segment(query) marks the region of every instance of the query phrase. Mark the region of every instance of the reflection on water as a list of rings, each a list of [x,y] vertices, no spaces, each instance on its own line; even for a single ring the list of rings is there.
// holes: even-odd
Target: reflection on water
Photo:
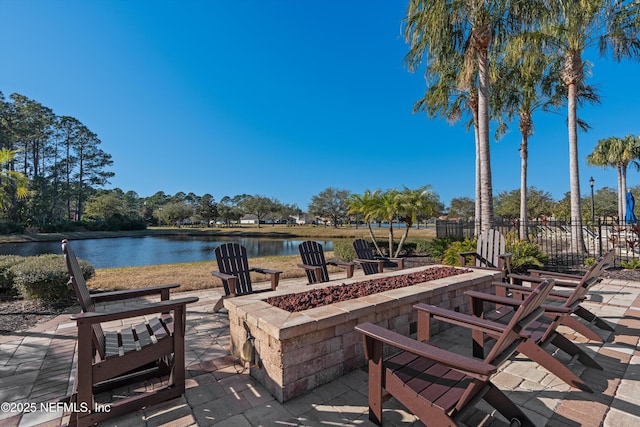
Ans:
[[[289,255],[298,254],[298,246],[303,240],[278,239],[266,238],[235,238],[184,236],[148,236],[144,237],[132,237],[76,240],[72,242],[73,249],[78,257],[88,261],[96,268],[104,268],[179,263],[209,260],[214,260],[214,248],[226,242],[236,242],[246,247],[248,257]],[[11,254],[26,256],[30,256],[50,253],[61,254],[61,242],[47,242],[6,243],[0,245],[0,255]],[[333,241],[320,241],[327,251],[333,250]]]

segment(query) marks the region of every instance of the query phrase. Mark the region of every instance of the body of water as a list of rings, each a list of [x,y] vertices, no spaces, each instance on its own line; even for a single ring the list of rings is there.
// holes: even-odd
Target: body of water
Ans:
[[[75,252],[76,256],[89,262],[96,268],[106,268],[180,263],[197,261],[214,260],[214,249],[222,243],[236,242],[246,247],[248,258],[263,256],[274,256],[298,254],[298,246],[303,240],[265,238],[235,238],[180,236],[147,236],[143,237],[127,237],[96,239],[76,240],[70,242]],[[43,242],[7,243],[0,244],[0,255],[11,254],[25,256],[31,256],[50,253],[61,254],[61,242],[57,241]],[[326,251],[333,251],[333,241],[320,241]]]

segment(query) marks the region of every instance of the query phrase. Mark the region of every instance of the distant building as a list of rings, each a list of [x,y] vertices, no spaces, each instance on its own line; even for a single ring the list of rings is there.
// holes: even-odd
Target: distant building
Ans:
[[[256,225],[260,222],[259,221],[257,216],[253,214],[247,214],[240,218],[240,224],[247,224]]]
[[[292,217],[297,225],[317,224],[318,218],[314,215],[303,213],[303,214],[292,216]]]

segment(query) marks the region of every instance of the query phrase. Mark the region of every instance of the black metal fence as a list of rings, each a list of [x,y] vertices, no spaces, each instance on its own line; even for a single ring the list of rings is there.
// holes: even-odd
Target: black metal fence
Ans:
[[[549,256],[548,264],[560,268],[570,268],[577,265],[584,265],[586,258],[596,258],[609,249],[615,248],[615,264],[619,266],[621,261],[628,263],[637,263],[640,267],[640,225],[636,225],[606,221],[585,222],[580,226],[564,221],[528,221],[528,240],[539,246],[541,250]],[[461,221],[439,220],[436,223],[436,234],[437,238],[452,237],[460,239],[475,237],[474,221]],[[506,236],[520,239],[520,229],[518,221],[496,220],[494,227]],[[572,248],[572,234],[577,232],[579,226],[582,232],[582,248]]]

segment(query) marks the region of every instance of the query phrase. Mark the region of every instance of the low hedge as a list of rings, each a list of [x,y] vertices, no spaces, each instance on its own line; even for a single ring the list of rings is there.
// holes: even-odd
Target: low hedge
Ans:
[[[8,269],[13,277],[14,286],[23,297],[29,299],[38,299],[48,301],[63,301],[68,299],[74,295],[67,287],[69,277],[64,260],[63,255],[47,254],[33,257],[27,257],[21,262]],[[85,279],[89,279],[95,274],[95,270],[93,266],[84,260],[78,260]]]
[[[27,259],[26,257],[15,255],[2,255],[0,258],[0,294],[5,294],[11,295],[17,292],[14,287],[14,277],[13,272],[11,268]]]

